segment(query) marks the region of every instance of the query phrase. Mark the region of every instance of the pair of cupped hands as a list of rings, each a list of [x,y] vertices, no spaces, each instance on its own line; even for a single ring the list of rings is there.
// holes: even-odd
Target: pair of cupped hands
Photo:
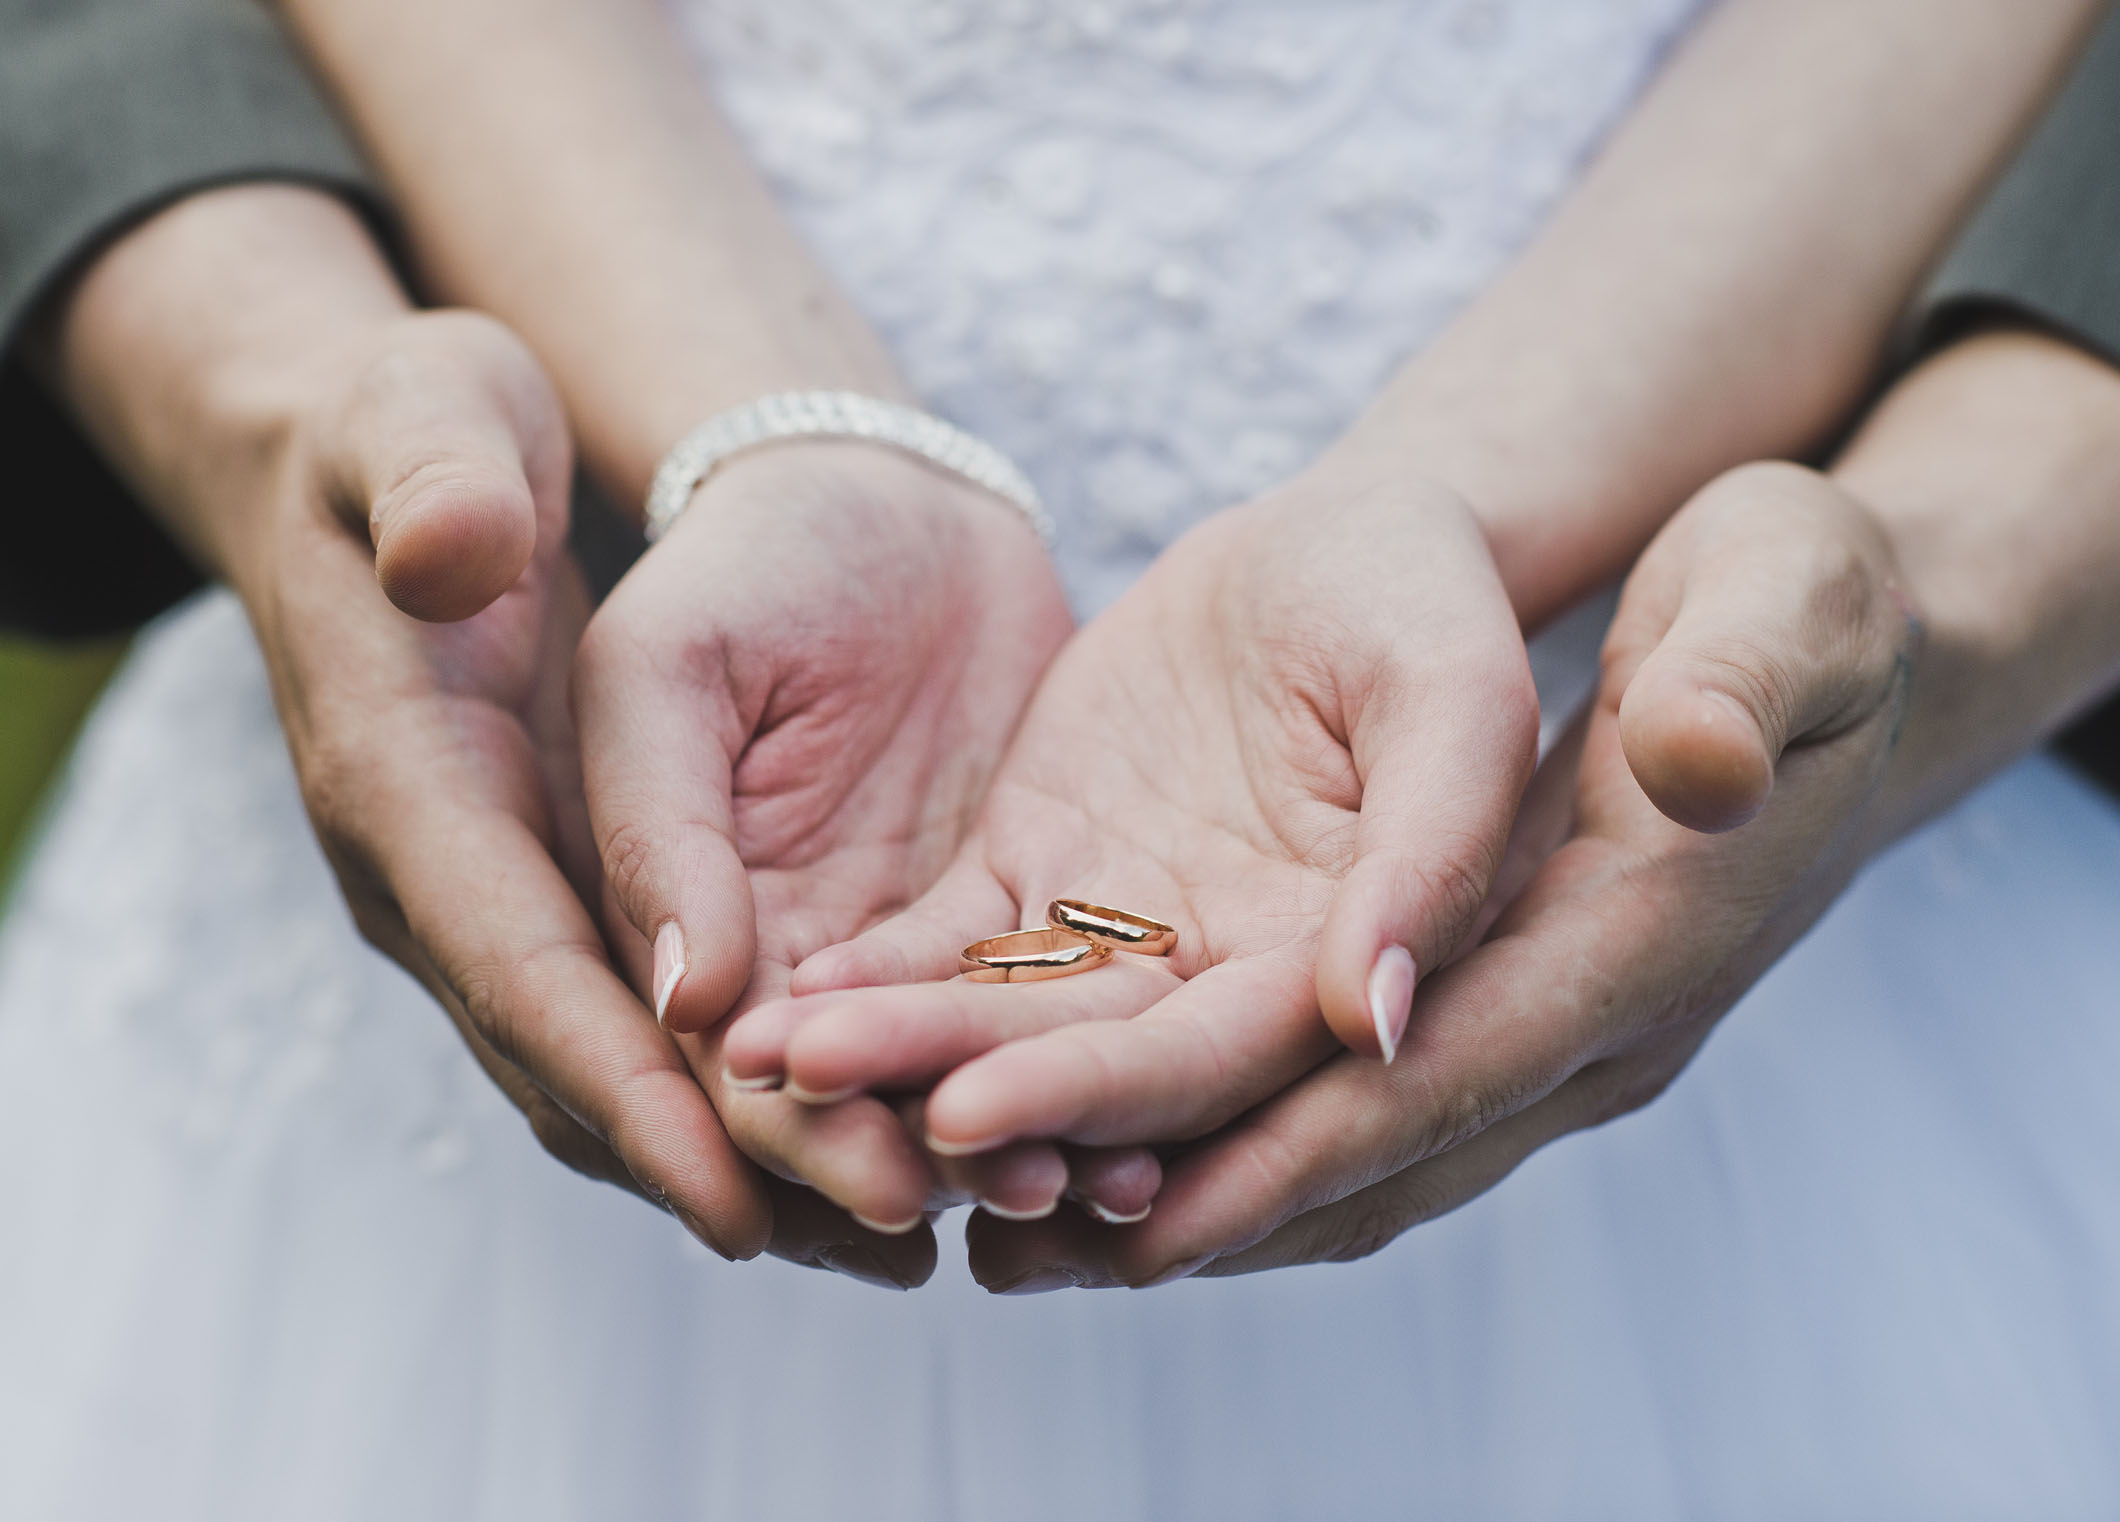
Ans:
[[[286,441],[265,597],[250,596],[311,812],[364,932],[422,979],[555,1155],[655,1198],[725,1256],[778,1255],[905,1288],[934,1270],[933,1212],[972,1200],[971,1269],[994,1290],[1148,1282],[1361,1255],[1490,1186],[1542,1143],[1637,1107],[1669,1083],[1721,1013],[1844,884],[1905,691],[1910,627],[1878,527],[1825,479],[1790,466],[1750,466],[1709,485],[1667,524],[1628,578],[1594,702],[1541,767],[1538,706],[1517,617],[1471,506],[1443,483],[1345,451],[1181,537],[1111,608],[1076,630],[1044,547],[1007,503],[909,458],[861,442],[780,443],[728,463],[595,609],[566,546],[571,457],[564,416],[529,352],[484,317],[430,312],[381,328]],[[966,943],[1042,920],[1059,896],[1116,906],[1173,923],[1178,949],[1036,984],[980,984],[954,977]]]

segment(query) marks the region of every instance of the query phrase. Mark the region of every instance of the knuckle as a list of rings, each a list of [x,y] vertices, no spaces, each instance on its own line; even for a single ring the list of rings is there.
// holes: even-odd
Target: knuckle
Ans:
[[[1422,859],[1407,862],[1416,900],[1421,906],[1422,920],[1417,932],[1415,951],[1426,953],[1420,970],[1425,974],[1441,964],[1479,915],[1499,866],[1502,847],[1499,842],[1467,834],[1439,842],[1436,849]]]
[[[518,968],[512,973],[497,961],[464,960],[448,970],[446,978],[472,1028],[505,1064],[529,1072],[532,1065],[524,1032],[508,990],[526,969]]]
[[[653,892],[658,835],[639,820],[617,822],[604,836],[600,850],[600,858],[608,885],[622,907],[644,933],[652,933],[651,927],[640,924],[640,918],[648,909],[647,896]]]

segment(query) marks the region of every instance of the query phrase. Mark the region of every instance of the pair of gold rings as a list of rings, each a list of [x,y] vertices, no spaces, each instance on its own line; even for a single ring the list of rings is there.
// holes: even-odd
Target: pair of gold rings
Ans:
[[[1115,949],[1151,956],[1168,956],[1176,947],[1178,936],[1173,926],[1140,915],[1072,899],[1058,899],[1047,905],[1047,925],[984,939],[966,947],[960,955],[960,973],[972,982],[1026,982],[1072,975],[1106,963]]]

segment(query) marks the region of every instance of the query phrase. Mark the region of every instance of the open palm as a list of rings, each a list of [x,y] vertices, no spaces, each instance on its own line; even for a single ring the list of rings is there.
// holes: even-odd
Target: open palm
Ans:
[[[1389,1043],[1413,995],[1412,967],[1394,987],[1392,948],[1411,948],[1414,967],[1438,966],[1476,916],[1533,759],[1537,704],[1513,618],[1470,513],[1450,494],[1420,484],[1352,492],[1305,481],[1209,522],[1172,548],[1120,602],[1076,637],[1042,684],[965,847],[935,887],[904,913],[798,967],[789,1000],[753,1010],[731,1029],[723,1054],[740,1079],[785,1078],[800,1093],[916,1087],[946,1073],[924,1107],[928,1142],[942,1154],[982,1153],[1027,1136],[1109,1145],[1198,1135],[1282,1088],[1328,1053],[1333,1033],[1371,1051]],[[1042,921],[1048,900],[1079,897],[1172,921],[1181,941],[1168,962],[1122,955],[1086,975],[1032,984],[944,983],[966,941]]]
[[[1026,700],[1072,623],[1039,540],[1004,502],[877,446],[835,442],[774,448],[726,467],[604,604],[583,643],[575,685],[590,802],[619,930],[635,969],[741,1147],[774,1173],[812,1185],[868,1223],[891,1232],[916,1229],[939,1184],[894,1108],[866,1099],[825,1109],[727,1083],[718,1024],[734,1006],[781,994],[798,962],[902,909],[933,883],[965,836]]]

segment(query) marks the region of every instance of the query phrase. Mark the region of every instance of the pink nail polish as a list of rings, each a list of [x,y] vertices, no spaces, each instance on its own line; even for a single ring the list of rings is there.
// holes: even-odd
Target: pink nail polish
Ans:
[[[1057,1196],[1041,1205],[1036,1205],[1028,1210],[1013,1210],[1005,1205],[998,1205],[981,1194],[977,1202],[980,1209],[1005,1221],[1041,1221],[1061,1207]]]
[[[1144,1206],[1136,1213],[1122,1214],[1086,1197],[1077,1197],[1084,1210],[1101,1223],[1116,1226],[1136,1224],[1146,1219],[1151,1212],[1152,1206]]]
[[[1392,945],[1379,952],[1368,981],[1368,1004],[1383,1061],[1388,1065],[1393,1061],[1409,1017],[1416,983],[1416,968],[1410,952],[1402,946]]]
[[[883,1235],[898,1236],[908,1233],[924,1223],[926,1218],[924,1213],[918,1213],[902,1221],[888,1222],[873,1219],[856,1212],[849,1212],[853,1219],[864,1228]]]
[[[677,922],[673,920],[664,924],[657,934],[654,945],[654,1012],[659,1025],[664,1022],[670,1001],[686,971],[685,943],[682,931]]]
[[[782,1090],[787,1097],[805,1105],[820,1107],[835,1105],[862,1091],[857,1087],[851,1086],[829,1091],[811,1091],[794,1082],[787,1082]]]

